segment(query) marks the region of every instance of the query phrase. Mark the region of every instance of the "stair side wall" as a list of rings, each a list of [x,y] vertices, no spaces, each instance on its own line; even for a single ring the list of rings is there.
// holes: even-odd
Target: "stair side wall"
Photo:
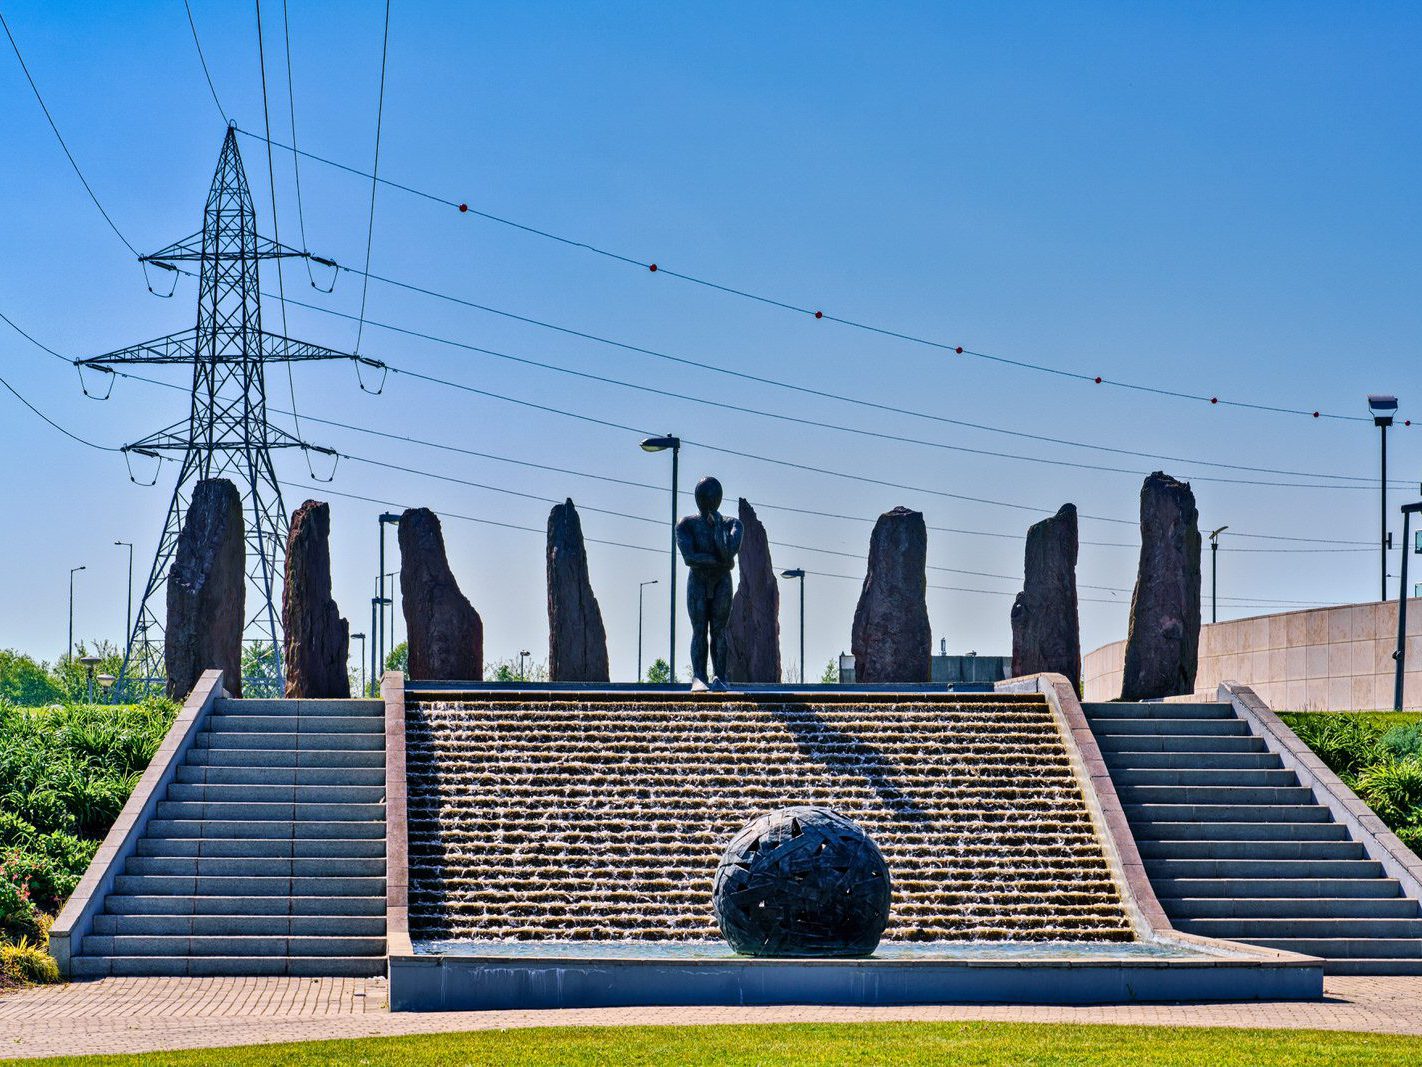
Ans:
[[[218,699],[224,696],[221,670],[207,670],[201,675],[140,780],[50,931],[50,952],[64,977],[70,977],[70,958],[92,928],[94,916],[102,911],[107,897],[112,892],[115,878],[122,872],[167,791]]]

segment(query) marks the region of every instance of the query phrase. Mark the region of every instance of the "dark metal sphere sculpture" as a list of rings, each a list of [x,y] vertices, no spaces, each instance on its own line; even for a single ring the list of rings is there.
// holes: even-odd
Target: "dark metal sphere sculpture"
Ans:
[[[870,955],[877,946],[888,921],[891,893],[889,870],[877,846],[859,826],[839,813],[823,807],[795,806],[770,813],[751,822],[732,840],[719,863],[713,891],[714,910],[723,937],[737,953],[754,956],[843,957]]]

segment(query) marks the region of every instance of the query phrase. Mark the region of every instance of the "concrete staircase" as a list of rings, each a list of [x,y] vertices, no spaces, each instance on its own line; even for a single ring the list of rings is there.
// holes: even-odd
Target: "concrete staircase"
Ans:
[[[371,976],[384,973],[385,907],[384,719],[380,700],[276,701],[219,699],[146,831],[72,961],[73,976],[125,975],[194,976],[229,975]]]
[[[722,848],[745,823],[766,811],[801,802],[830,805],[860,823],[879,842],[894,881],[888,940],[993,939],[1122,941],[1134,938],[1051,711],[1041,696],[922,694],[707,695],[548,695],[406,691],[410,927],[415,939],[718,941],[710,889]]]
[[[1083,705],[1160,903],[1175,926],[1182,931],[1323,957],[1330,974],[1422,974],[1422,910],[1332,815],[1226,703],[1091,703]]]

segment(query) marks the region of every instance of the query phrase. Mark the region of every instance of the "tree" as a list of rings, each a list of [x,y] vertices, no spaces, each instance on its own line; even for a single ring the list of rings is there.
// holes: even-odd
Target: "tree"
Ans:
[[[549,678],[546,662],[537,662],[530,659],[524,661],[525,665],[522,678],[520,674],[520,659],[516,657],[510,659],[494,661],[485,664],[484,675],[487,680],[502,682],[517,682],[521,681],[538,682],[547,682]]]
[[[101,640],[89,647],[82,641],[77,644],[73,655],[64,657],[57,661],[50,673],[59,694],[59,698],[65,702],[82,703],[88,700],[88,668],[78,660],[92,656],[97,657],[101,661],[94,666],[96,702],[105,696],[97,681],[98,676],[106,674],[115,677],[119,675],[123,662],[123,650],[110,642]]]
[[[669,684],[672,680],[670,666],[664,658],[657,658],[648,668],[645,680],[648,684]]]
[[[385,670],[408,673],[409,653],[408,642],[402,641],[391,649],[385,659],[384,666]]]
[[[831,659],[827,663],[820,677],[820,682],[824,684],[838,684],[840,681],[839,669],[835,660]]]
[[[0,650],[0,699],[21,706],[40,706],[58,702],[62,697],[62,692],[48,665],[35,660],[30,656],[13,649]]]
[[[276,659],[274,647],[270,642],[255,640],[244,644],[241,659],[242,689],[244,698],[281,698],[284,694],[278,687],[275,673]]]

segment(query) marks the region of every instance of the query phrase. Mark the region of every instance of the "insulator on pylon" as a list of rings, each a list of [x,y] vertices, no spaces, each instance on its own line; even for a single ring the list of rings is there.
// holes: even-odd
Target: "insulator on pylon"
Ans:
[[[311,286],[321,292],[326,293],[332,293],[340,273],[340,268],[336,261],[307,253],[305,257],[307,261],[308,276]],[[318,283],[310,268],[312,262],[316,263],[331,270],[330,285],[324,287]]]
[[[162,458],[158,453],[146,449],[126,447],[122,449],[131,482],[146,487],[155,485],[161,468]],[[135,476],[131,459],[131,454],[138,454],[155,460],[152,479],[148,481],[141,481]]]
[[[325,447],[310,445],[303,445],[303,451],[306,457],[309,472],[312,479],[319,482],[328,483],[334,481],[335,474],[338,467],[341,454],[333,449]],[[315,467],[311,461],[311,455],[314,452],[331,458],[331,464],[328,476],[323,477],[317,473]]]
[[[358,384],[361,390],[371,395],[379,395],[383,392],[388,374],[388,367],[384,362],[356,356],[355,362]],[[378,386],[373,389],[366,387],[361,370],[362,364],[380,370],[380,377]]]
[[[82,391],[87,398],[98,400],[107,400],[111,395],[117,373],[111,368],[96,364],[83,364],[76,362],[74,365],[79,377]],[[107,389],[102,395],[89,391],[84,373],[86,369],[105,375],[107,380]]]
[[[179,276],[177,268],[170,264],[161,261],[140,259],[148,290],[151,294],[164,299],[171,298],[175,291]],[[150,263],[154,266],[172,273],[172,283],[166,293],[160,292],[154,288],[148,270]]]

